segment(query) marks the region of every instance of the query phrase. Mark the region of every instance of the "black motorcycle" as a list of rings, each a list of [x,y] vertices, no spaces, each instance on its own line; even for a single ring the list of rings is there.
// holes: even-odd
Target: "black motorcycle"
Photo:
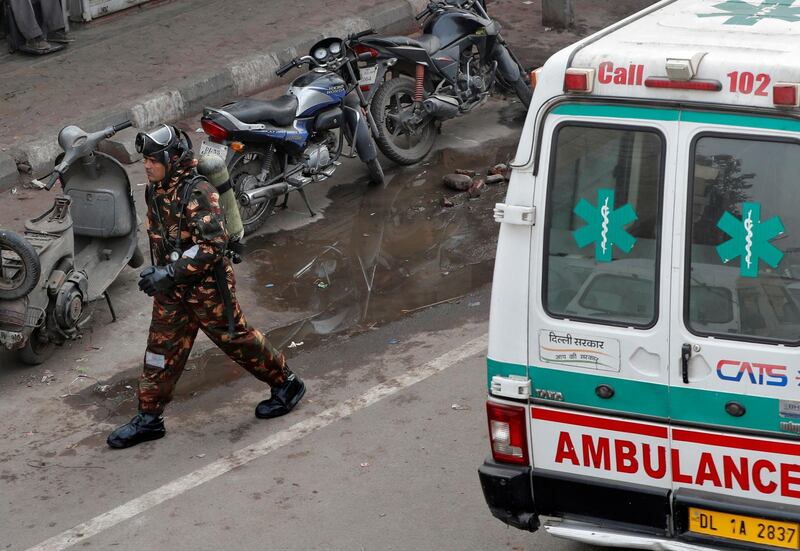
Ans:
[[[501,36],[499,24],[487,14],[483,0],[438,0],[429,2],[425,10],[416,16],[417,20],[424,19],[423,34],[417,38],[401,36],[364,36],[354,48],[359,54],[372,56],[360,70],[360,87],[371,104],[371,110],[377,129],[376,142],[383,153],[398,164],[409,165],[419,162],[431,149],[438,133],[438,125],[442,121],[470,111],[485,101],[496,85],[514,91],[525,106],[529,106],[532,95],[527,75]]]
[[[245,234],[251,233],[260,227],[270,215],[279,197],[284,196],[283,208],[290,193],[297,191],[301,196],[313,217],[314,213],[303,189],[308,185],[331,177],[340,163],[340,156],[358,157],[366,164],[372,183],[383,183],[384,175],[377,157],[377,151],[364,112],[367,102],[358,87],[358,56],[349,45],[361,35],[351,35],[347,41],[336,38],[324,39],[313,46],[309,55],[294,59],[277,70],[276,74],[281,77],[293,68],[308,65],[311,70],[294,79],[286,95],[270,101],[246,99],[217,108],[205,108],[200,124],[211,139],[201,145],[200,155],[215,154],[226,160],[232,185],[239,204]],[[349,153],[343,147],[346,140],[351,147]]]

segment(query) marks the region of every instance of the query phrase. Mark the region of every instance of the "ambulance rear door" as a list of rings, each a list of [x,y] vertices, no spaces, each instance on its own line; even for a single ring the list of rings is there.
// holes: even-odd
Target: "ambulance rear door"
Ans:
[[[800,548],[800,322],[800,122],[784,118],[686,110],[680,112],[677,192],[672,267],[669,403],[671,419],[671,474],[675,496],[677,529],[687,538],[747,542],[793,549]]]
[[[534,231],[531,273],[529,345],[531,392],[531,443],[534,495],[540,514],[605,519],[663,534],[668,531],[670,481],[668,471],[670,276],[677,128],[677,110],[596,102],[566,102],[553,107],[544,122],[538,179],[548,185],[537,186],[535,203],[541,226]]]

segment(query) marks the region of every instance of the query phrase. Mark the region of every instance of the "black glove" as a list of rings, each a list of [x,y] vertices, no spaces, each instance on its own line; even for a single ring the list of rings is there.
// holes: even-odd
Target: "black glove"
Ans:
[[[151,266],[147,268],[140,273],[140,279],[138,283],[139,289],[151,297],[157,294],[165,292],[171,289],[175,286],[174,275],[174,268],[172,264],[165,266]]]

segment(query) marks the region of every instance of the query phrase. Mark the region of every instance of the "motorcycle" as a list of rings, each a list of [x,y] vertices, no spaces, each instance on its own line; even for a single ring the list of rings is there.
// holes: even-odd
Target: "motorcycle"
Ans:
[[[89,134],[77,126],[66,126],[58,134],[58,142],[63,151],[57,160],[57,165],[46,182],[33,180],[33,187],[50,191],[57,182],[61,183],[62,193],[54,199],[52,207],[41,215],[26,222],[23,234],[0,230],[0,341],[8,350],[16,350],[23,363],[34,365],[42,363],[53,353],[54,346],[78,337],[82,326],[92,317],[87,304],[104,297],[115,322],[116,316],[107,290],[126,264],[137,269],[144,261],[137,239],[138,226],[131,184],[125,169],[114,158],[95,150],[101,141],[132,125],[127,122]]]
[[[331,37],[315,44],[308,55],[294,59],[277,70],[276,74],[281,77],[293,68],[308,65],[310,70],[294,79],[285,95],[270,101],[246,99],[217,108],[205,108],[200,123],[210,139],[201,145],[199,155],[214,154],[226,160],[232,186],[238,201],[245,234],[252,233],[264,224],[282,195],[284,209],[290,192],[296,192],[301,196],[311,215],[315,216],[304,190],[307,185],[330,178],[340,164],[340,157],[357,157],[368,166],[371,183],[382,184],[384,177],[370,129],[364,115],[368,103],[358,87],[357,62],[359,58],[349,43],[362,35],[353,35],[346,40]],[[343,151],[345,140],[350,146],[349,155]]]
[[[429,2],[426,8],[416,16],[417,20],[424,19],[423,34],[417,38],[401,36],[364,36],[354,48],[361,54],[369,54],[370,60],[360,70],[361,77],[360,86],[371,105],[371,112],[377,128],[376,142],[381,151],[394,162],[403,165],[416,164],[429,153],[436,139],[441,121],[469,112],[486,100],[497,84],[516,93],[523,105],[528,108],[533,94],[525,72],[501,35],[500,25],[487,14],[483,0],[437,0]]]

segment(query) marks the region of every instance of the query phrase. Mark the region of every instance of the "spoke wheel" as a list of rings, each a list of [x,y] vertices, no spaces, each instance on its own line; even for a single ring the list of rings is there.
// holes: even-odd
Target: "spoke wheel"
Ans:
[[[231,161],[229,168],[230,177],[237,200],[242,193],[257,188],[261,184],[258,180],[266,155],[265,151],[253,151],[236,155]],[[247,207],[239,205],[240,214],[246,235],[253,233],[262,226],[271,214],[278,198],[273,198]],[[279,174],[280,170],[277,160],[274,155],[265,181],[270,180]]]

